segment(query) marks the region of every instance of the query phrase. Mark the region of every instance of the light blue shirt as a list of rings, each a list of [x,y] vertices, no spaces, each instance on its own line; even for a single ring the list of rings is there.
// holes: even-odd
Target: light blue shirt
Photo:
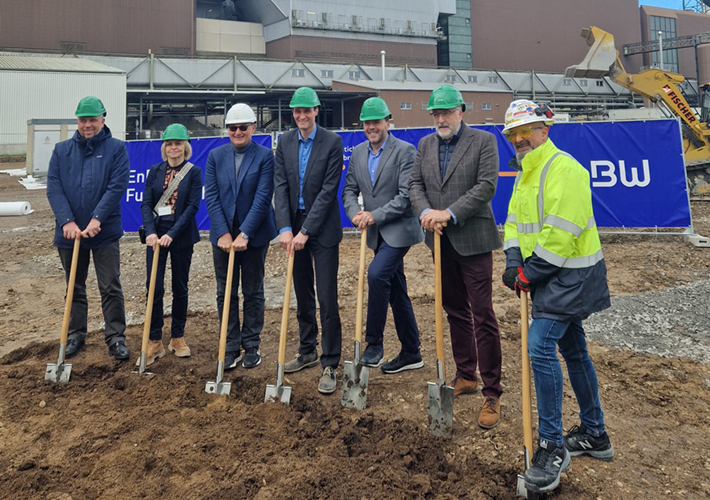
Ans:
[[[318,125],[314,124],[314,128],[311,134],[304,140],[299,129],[298,134],[299,145],[298,149],[299,157],[298,171],[299,175],[299,187],[298,210],[305,210],[305,204],[302,196],[303,186],[303,182],[305,175],[307,166],[316,134]],[[291,231],[293,227],[284,227],[279,230],[279,234],[280,234],[286,231]]]
[[[389,136],[389,132],[386,137],[377,154],[374,153],[369,142],[367,146],[369,154],[368,155],[368,169],[371,181],[374,186],[376,174],[380,159],[385,148]]]

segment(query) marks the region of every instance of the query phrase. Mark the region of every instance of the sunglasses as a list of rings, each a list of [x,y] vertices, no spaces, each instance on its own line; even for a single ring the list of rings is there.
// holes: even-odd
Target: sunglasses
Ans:
[[[243,132],[247,131],[252,125],[253,124],[244,124],[240,125],[228,125],[227,127],[231,132],[235,132],[239,130]]]
[[[528,127],[520,127],[508,130],[503,132],[504,135],[509,142],[514,142],[515,138],[519,137],[525,140],[529,139],[532,135],[534,130],[545,128],[540,126],[534,127],[526,126]]]

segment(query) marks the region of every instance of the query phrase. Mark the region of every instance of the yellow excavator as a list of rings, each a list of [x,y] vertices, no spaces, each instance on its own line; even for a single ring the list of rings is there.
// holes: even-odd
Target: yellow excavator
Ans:
[[[667,117],[676,116],[681,118],[683,134],[683,143],[690,198],[697,200],[710,200],[710,130],[707,125],[710,118],[710,84],[702,86],[701,116],[696,115],[695,111],[690,107],[679,86],[686,80],[682,75],[653,68],[634,74],[627,73],[618,57],[613,35],[597,27],[584,28],[581,35],[590,47],[589,51],[581,63],[566,69],[565,76],[577,78],[602,78],[608,76],[617,84],[650,100],[658,105]]]

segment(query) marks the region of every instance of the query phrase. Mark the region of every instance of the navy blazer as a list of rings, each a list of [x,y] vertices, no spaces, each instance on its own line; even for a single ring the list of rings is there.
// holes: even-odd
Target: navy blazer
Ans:
[[[242,231],[249,237],[249,244],[258,247],[269,243],[277,234],[273,208],[271,204],[274,191],[274,158],[271,150],[252,141],[244,156],[237,179],[235,169],[234,146],[230,143],[211,150],[208,157],[205,175],[205,199],[211,223],[210,238],[211,243],[216,246],[219,238],[226,233],[230,233],[234,239]],[[239,226],[235,234],[231,233],[236,210]]]
[[[171,246],[178,248],[193,245],[200,240],[196,219],[196,215],[201,201],[202,181],[202,170],[194,164],[188,174],[179,184],[177,190],[178,194],[175,205],[175,223],[166,234],[173,239]],[[141,207],[142,220],[146,235],[156,234],[155,223],[153,212],[154,207],[163,195],[163,187],[168,163],[164,161],[151,167],[146,180]]]

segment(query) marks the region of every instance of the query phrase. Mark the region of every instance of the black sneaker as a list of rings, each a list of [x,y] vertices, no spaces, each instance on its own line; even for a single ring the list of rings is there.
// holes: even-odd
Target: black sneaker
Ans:
[[[415,354],[402,352],[393,360],[381,366],[381,371],[387,374],[392,374],[407,370],[422,368],[424,365],[420,352],[418,350]]]
[[[256,347],[252,347],[254,348],[249,348],[245,350],[244,359],[242,364],[244,368],[248,369],[258,366],[261,362],[260,350]]]
[[[291,373],[299,371],[303,369],[308,368],[314,366],[318,364],[318,356],[315,350],[308,354],[296,354],[292,360],[285,363],[284,368],[284,373]]]
[[[241,350],[235,351],[229,351],[225,353],[224,370],[230,370],[236,368],[238,363],[242,360]]]
[[[360,363],[364,366],[371,367],[375,368],[380,366],[383,362],[383,344],[369,344],[365,350],[360,359]]]
[[[615,453],[608,436],[606,432],[601,436],[595,437],[588,433],[583,424],[578,426],[573,426],[564,438],[564,447],[568,450],[571,457],[587,455],[599,460],[608,462],[613,461]]]
[[[531,491],[544,493],[554,490],[559,484],[561,473],[568,469],[571,461],[569,453],[565,447],[556,447],[554,443],[541,439],[538,447],[533,456],[531,467],[527,470],[524,477],[526,489]]]
[[[108,348],[109,355],[113,357],[117,360],[124,361],[129,359],[130,355],[130,350],[126,345],[124,341],[117,341]]]

